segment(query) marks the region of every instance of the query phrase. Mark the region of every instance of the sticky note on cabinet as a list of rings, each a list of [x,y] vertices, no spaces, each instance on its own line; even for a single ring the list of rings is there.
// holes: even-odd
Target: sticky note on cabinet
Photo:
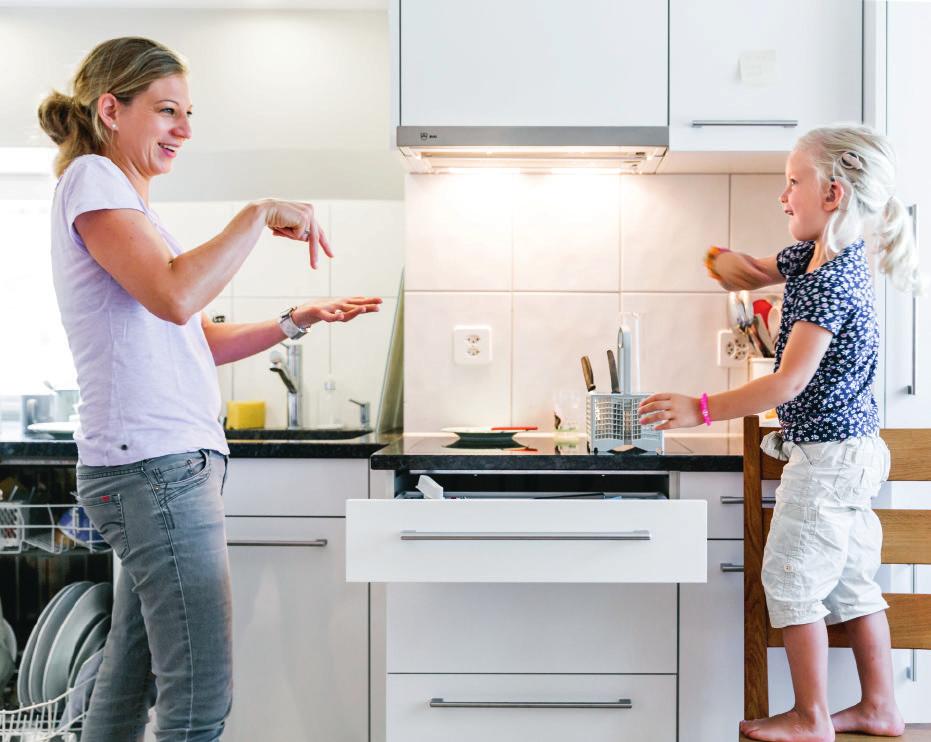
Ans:
[[[227,404],[227,419],[226,428],[231,429],[238,429],[261,428],[265,427],[266,409],[265,402],[261,400],[253,401],[242,401],[230,400]]]
[[[778,81],[778,69],[777,54],[775,50],[757,50],[741,53],[739,59],[739,76],[742,83],[761,86],[773,84]]]

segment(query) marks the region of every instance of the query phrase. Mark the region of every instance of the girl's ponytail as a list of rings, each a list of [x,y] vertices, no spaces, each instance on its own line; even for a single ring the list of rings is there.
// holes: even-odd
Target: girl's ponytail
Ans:
[[[912,222],[900,200],[895,197],[895,164],[894,153],[888,139],[866,126],[851,124],[814,129],[801,138],[795,148],[808,151],[823,182],[836,181],[843,187],[844,200],[831,216],[825,230],[824,239],[829,253],[836,254],[857,239],[871,233],[871,241],[880,254],[879,267],[899,290],[920,293],[924,283],[919,270],[919,258],[913,234]]]
[[[914,239],[913,222],[905,207],[897,197],[893,196],[889,200],[875,229],[876,244],[880,254],[879,266],[881,271],[888,275],[894,286],[900,290],[917,294],[922,293],[923,281],[919,268],[919,258]]]

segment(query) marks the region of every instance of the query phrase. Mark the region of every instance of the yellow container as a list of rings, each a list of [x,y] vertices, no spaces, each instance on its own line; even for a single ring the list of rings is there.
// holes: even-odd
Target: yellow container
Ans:
[[[261,428],[265,427],[266,413],[266,404],[263,400],[251,401],[240,401],[232,400],[227,403],[227,429],[240,429]]]

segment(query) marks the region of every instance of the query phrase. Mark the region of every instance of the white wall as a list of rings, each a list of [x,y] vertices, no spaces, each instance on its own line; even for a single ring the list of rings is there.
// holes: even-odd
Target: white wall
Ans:
[[[383,12],[63,9],[4,9],[0,9],[0,69],[7,70],[1,85],[5,105],[0,109],[0,146],[49,146],[34,117],[38,104],[51,88],[64,89],[82,57],[101,40],[122,35],[144,35],[162,42],[188,58],[194,108],[194,137],[185,147],[172,176],[153,182],[153,200],[251,199],[263,195],[401,199],[403,192],[402,170],[397,155],[389,149],[389,98],[387,13]]]
[[[403,170],[399,157],[389,147],[389,101],[387,12],[283,11],[221,11],[0,8],[0,66],[17,74],[5,74],[0,85],[5,105],[0,110],[0,147],[50,145],[34,119],[37,105],[52,87],[64,90],[79,60],[97,43],[112,36],[133,34],[154,37],[185,55],[190,62],[194,137],[185,146],[170,175],[153,180],[151,204],[186,248],[215,236],[246,200],[272,195],[312,201],[337,255],[311,273],[304,249],[292,242],[263,237],[239,274],[208,309],[234,322],[270,319],[292,304],[344,295],[379,295],[385,299],[384,312],[334,327],[317,325],[304,341],[305,420],[315,422],[317,393],[328,373],[336,378],[338,397],[369,400],[377,407],[403,256]],[[43,377],[65,384],[72,371],[58,322],[48,265],[48,204],[53,183],[47,178],[0,175],[0,213],[8,222],[0,233],[0,277],[16,278],[0,289],[0,346],[21,360],[0,370],[0,394],[40,390]],[[270,427],[285,423],[285,388],[270,371],[267,352],[220,370],[223,399],[266,399]],[[343,417],[350,425],[359,418],[355,407],[343,402]],[[30,327],[14,323],[22,308],[30,306]],[[55,330],[34,331],[34,324]],[[29,228],[38,220],[42,229]]]
[[[651,176],[559,175],[492,175],[477,173],[449,175],[407,175],[406,188],[405,430],[414,432],[454,425],[535,425],[552,430],[552,394],[560,389],[584,390],[579,357],[590,355],[599,389],[609,390],[605,350],[615,347],[620,310],[641,313],[641,391],[716,392],[746,381],[745,370],[720,368],[716,362],[717,330],[726,327],[726,294],[707,277],[701,260],[710,244],[724,245],[758,255],[771,254],[792,241],[778,200],[783,184],[779,175],[679,175]],[[455,324],[489,325],[492,329],[493,363],[481,366],[454,365],[452,331]],[[726,422],[691,432],[728,433]]]

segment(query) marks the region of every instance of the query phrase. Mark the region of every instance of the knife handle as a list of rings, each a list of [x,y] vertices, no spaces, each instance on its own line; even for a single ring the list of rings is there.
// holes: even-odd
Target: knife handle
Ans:
[[[587,356],[582,356],[581,361],[586,388],[589,393],[596,389],[593,377],[593,373],[590,361]]]

